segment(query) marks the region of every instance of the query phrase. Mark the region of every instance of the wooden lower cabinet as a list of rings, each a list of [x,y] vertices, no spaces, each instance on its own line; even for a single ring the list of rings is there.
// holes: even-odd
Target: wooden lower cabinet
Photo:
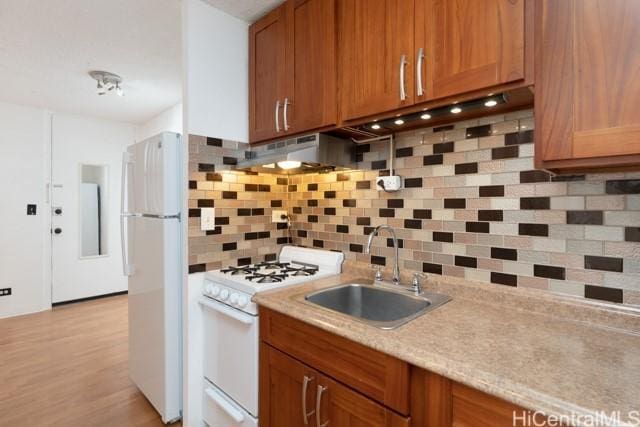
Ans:
[[[394,375],[403,375],[403,370],[386,370],[380,363],[378,353],[370,349],[363,351],[360,345],[315,327],[261,307],[260,382],[259,418],[261,427],[495,427],[510,427],[524,425],[514,421],[514,413],[522,418],[526,409],[418,367],[408,367],[407,378],[394,385]],[[370,368],[369,374],[361,378],[369,387],[354,381],[350,358],[360,359],[359,367]],[[394,389],[395,398],[389,401],[379,397],[375,390]],[[398,402],[407,402],[407,410],[400,413],[395,407]],[[397,364],[405,363],[394,358]],[[322,349],[324,345],[334,347]],[[399,386],[406,383],[408,387]]]
[[[341,427],[410,427],[409,417],[403,417],[344,385],[339,383],[266,344],[262,343],[261,348],[260,411],[260,427],[324,426]]]

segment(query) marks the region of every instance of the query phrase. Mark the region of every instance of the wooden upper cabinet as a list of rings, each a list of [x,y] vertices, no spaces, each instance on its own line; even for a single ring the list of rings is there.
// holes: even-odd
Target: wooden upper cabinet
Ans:
[[[340,96],[341,120],[348,120],[384,112],[411,105],[414,99],[413,80],[414,82],[413,42],[414,0],[339,0],[338,13]]]
[[[640,2],[636,0],[543,0],[536,3],[536,100],[535,105],[536,135],[536,166],[554,170],[640,165],[640,159],[640,48]]]
[[[416,47],[416,64],[420,55],[425,56],[419,67],[424,92],[421,96],[417,93],[417,102],[451,96],[488,88],[523,79],[525,75],[525,0],[416,0]]]
[[[288,24],[287,35],[287,86],[285,102],[289,102],[286,133],[298,133],[337,124],[337,87],[336,82],[337,68],[335,6],[335,0],[290,0],[287,4],[287,20]]]
[[[284,5],[274,10],[251,26],[249,32],[249,127],[250,141],[262,140],[275,137],[284,130],[281,118],[282,102],[285,98],[286,70],[285,64],[286,34],[286,8]]]
[[[335,0],[289,0],[250,27],[250,142],[258,142],[282,136],[330,126],[337,123],[336,43]]]

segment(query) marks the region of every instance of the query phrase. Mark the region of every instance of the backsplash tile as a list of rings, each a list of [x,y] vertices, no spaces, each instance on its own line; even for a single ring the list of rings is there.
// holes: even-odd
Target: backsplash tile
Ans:
[[[290,185],[297,185],[297,191],[288,192],[287,207],[293,218],[294,242],[308,247],[322,240],[324,249],[342,250],[349,260],[358,263],[384,265],[387,271],[392,267],[393,252],[386,235],[373,240],[372,255],[362,253],[368,234],[376,225],[387,224],[395,228],[403,245],[400,252],[401,269],[457,276],[467,279],[542,290],[619,303],[640,304],[640,172],[557,175],[535,169],[533,163],[533,123],[531,111],[520,111],[456,124],[396,134],[395,172],[404,178],[404,189],[394,194],[375,191],[375,178],[387,173],[388,146],[385,142],[362,145],[355,150],[362,154],[357,170],[337,173],[296,175],[289,178]],[[336,198],[323,198],[325,190],[335,192]],[[325,215],[325,208],[336,208],[335,214]],[[296,230],[305,230],[305,237],[300,237]],[[308,222],[308,215],[314,215],[314,222]],[[307,204],[310,199],[318,202],[312,206]]]
[[[230,170],[244,154],[244,144],[203,136],[189,135],[189,271],[194,272],[210,270],[229,265],[242,265],[276,258],[280,245],[288,241],[288,230],[279,228],[271,220],[272,209],[283,209],[283,201],[287,199],[288,181],[286,177],[239,172]],[[216,207],[215,230],[200,231],[200,210],[204,207]]]
[[[396,134],[395,173],[404,178],[404,189],[393,194],[376,191],[375,178],[389,174],[388,143],[374,143],[355,146],[359,170],[288,176],[248,174],[229,170],[245,150],[242,143],[190,135],[189,259],[191,271],[203,271],[224,266],[276,259],[280,246],[289,242],[287,226],[271,223],[272,209],[285,209],[293,220],[291,234],[294,244],[344,252],[349,261],[383,268],[388,276],[393,263],[392,240],[386,235],[375,238],[370,255],[363,254],[368,235],[376,225],[387,224],[397,229],[401,269],[573,295],[610,302],[640,305],[640,172],[556,175],[533,168],[533,123],[532,112],[528,110]],[[204,207],[216,207],[216,230],[200,232],[200,211]]]

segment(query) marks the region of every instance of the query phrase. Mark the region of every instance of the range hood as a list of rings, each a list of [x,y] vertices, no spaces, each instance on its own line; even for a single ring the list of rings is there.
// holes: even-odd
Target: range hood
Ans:
[[[282,174],[297,174],[338,170],[351,169],[355,167],[354,143],[352,141],[320,133],[315,133],[309,135],[253,146],[245,153],[245,158],[238,161],[236,170],[247,170],[256,172]]]

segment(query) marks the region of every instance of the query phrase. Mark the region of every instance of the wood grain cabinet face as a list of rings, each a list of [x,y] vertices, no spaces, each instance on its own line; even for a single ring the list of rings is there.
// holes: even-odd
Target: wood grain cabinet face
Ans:
[[[341,120],[349,120],[384,112],[411,105],[414,100],[413,24],[414,20],[414,0],[340,0],[338,11],[339,23],[338,28],[339,40],[340,98]],[[404,100],[401,92],[404,88]]]
[[[640,165],[640,50],[637,45],[640,40],[640,2],[633,0],[541,0],[536,5],[536,92],[535,116],[536,122],[536,166],[555,169],[608,166]]]
[[[285,58],[286,12],[285,6],[281,6],[270,13],[252,25],[249,31],[249,119],[250,125],[249,132],[251,141],[273,138],[282,132],[281,109],[278,104],[284,97],[286,78]],[[276,126],[276,121],[280,122]]]
[[[250,31],[250,141],[256,142],[333,125],[337,122],[336,52],[335,0],[289,0],[284,4],[251,26]]]
[[[287,100],[292,104],[288,107],[287,128],[286,133],[298,133],[337,124],[337,87],[336,82],[337,68],[335,6],[335,0],[290,0],[287,4],[287,20],[288,24],[287,43]]]
[[[319,374],[296,360],[265,344],[261,344],[260,413],[261,426],[280,427],[298,427],[306,424],[303,411],[307,410],[307,425],[315,425],[315,420],[314,410],[316,402],[316,391],[319,381]],[[305,405],[303,405],[303,394],[305,398]],[[307,391],[303,393],[303,388]]]
[[[420,69],[425,94],[417,97],[418,101],[441,98],[496,86],[523,79],[525,71],[525,0],[416,0],[416,56],[420,52],[424,52],[424,64]]]

